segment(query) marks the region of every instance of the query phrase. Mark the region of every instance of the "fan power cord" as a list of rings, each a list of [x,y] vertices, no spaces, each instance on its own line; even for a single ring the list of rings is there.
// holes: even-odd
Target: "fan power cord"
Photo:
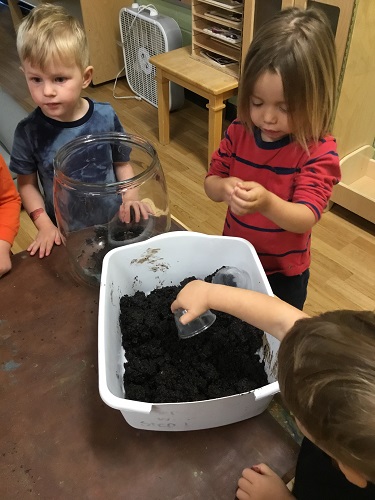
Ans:
[[[135,99],[139,101],[143,101],[141,97],[137,95],[125,96],[118,96],[115,94],[116,84],[117,86],[117,81],[122,72],[125,70],[125,66],[124,66],[117,75],[115,80],[112,92],[114,98],[117,99]]]
[[[149,10],[150,16],[154,17],[158,15],[158,12],[156,8],[153,4],[141,5],[137,3],[133,3],[131,6],[132,9],[137,10],[137,12],[126,34],[128,36],[129,32],[130,33],[134,23],[138,17],[141,12],[145,10]],[[121,74],[125,69],[125,65],[117,75],[114,84],[112,92],[114,99],[135,99],[142,102],[142,97],[137,95],[131,96],[116,96],[115,91],[118,79]],[[124,48],[125,42],[117,42],[118,45]]]
[[[133,3],[131,6],[132,9],[137,10],[138,10],[139,13],[143,11],[144,10],[149,10],[151,18],[152,17],[154,17],[158,15],[158,12],[156,8],[153,4],[149,4],[145,6],[143,5],[140,6],[138,3]]]

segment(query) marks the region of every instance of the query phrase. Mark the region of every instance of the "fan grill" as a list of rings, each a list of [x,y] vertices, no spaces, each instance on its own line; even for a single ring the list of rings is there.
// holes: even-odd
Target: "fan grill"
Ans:
[[[150,9],[146,6],[138,6],[136,7],[120,9],[120,29],[123,48],[126,76],[130,88],[134,93],[158,108],[156,69],[149,61],[151,57],[182,47],[182,36],[180,28],[174,19],[155,13],[154,9]],[[170,100],[170,110],[175,110],[182,106],[184,101],[184,89],[171,81],[169,85]]]
[[[128,34],[124,42],[124,50],[126,54],[126,60],[125,60],[127,79],[132,88],[135,93],[141,96],[156,107],[158,103],[157,98],[157,83],[155,79],[155,67],[149,62],[149,58],[153,56],[166,51],[165,40],[157,26],[134,16],[124,12],[121,21],[123,33]]]

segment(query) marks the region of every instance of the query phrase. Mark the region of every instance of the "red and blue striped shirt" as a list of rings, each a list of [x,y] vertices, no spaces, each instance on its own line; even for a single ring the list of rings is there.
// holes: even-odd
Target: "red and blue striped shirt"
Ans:
[[[255,129],[254,134],[248,132],[241,122],[235,120],[227,129],[218,149],[213,155],[207,176],[216,175],[222,177],[234,176],[246,181],[255,181],[284,200],[294,203],[305,204],[313,213],[318,221],[329,200],[334,185],[339,182],[341,176],[335,138],[327,136],[315,143],[309,145],[309,154],[297,143],[288,136],[274,142],[263,142],[259,129]],[[311,229],[302,235],[284,230],[259,213],[237,216],[228,209],[222,235],[241,237],[253,244],[267,274],[279,272],[287,276],[298,275],[310,267]]]

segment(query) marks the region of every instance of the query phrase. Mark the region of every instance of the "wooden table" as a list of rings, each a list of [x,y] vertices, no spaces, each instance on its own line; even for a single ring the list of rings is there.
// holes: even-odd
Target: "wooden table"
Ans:
[[[268,412],[239,423],[219,428],[187,432],[159,432],[134,429],[127,424],[119,411],[110,408],[103,403],[98,392],[97,353],[97,317],[99,289],[78,284],[71,278],[64,248],[55,246],[50,257],[42,259],[31,257],[25,252],[13,256],[13,270],[0,280],[1,395],[0,418],[0,446],[2,457],[0,468],[0,498],[6,500],[31,498],[52,499],[173,500],[234,500],[237,481],[244,467],[262,461],[267,463],[288,481],[295,466],[298,446]]]
[[[184,47],[151,57],[150,61],[156,68],[156,77],[158,85],[158,110],[159,142],[163,145],[169,144],[170,134],[170,125],[169,112],[170,108],[169,97],[169,82],[173,82],[209,100],[207,106],[209,111],[208,126],[208,166],[210,162],[212,153],[218,148],[222,135],[223,110],[225,109],[225,101],[231,97],[237,94],[238,84],[238,79],[190,57],[191,47]]]

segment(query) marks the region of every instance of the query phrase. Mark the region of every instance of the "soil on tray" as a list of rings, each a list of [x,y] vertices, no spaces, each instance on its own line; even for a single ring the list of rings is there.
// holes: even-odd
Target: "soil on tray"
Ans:
[[[252,390],[268,384],[267,376],[264,370],[264,364],[256,353],[263,345],[263,331],[225,313],[214,311],[217,317],[213,325],[202,333],[186,339],[179,339],[174,317],[170,310],[170,305],[184,285],[195,278],[191,277],[183,281],[180,286],[170,286],[154,290],[148,296],[139,291],[132,296],[123,296],[120,301],[120,324],[126,360],[125,364],[124,383],[126,399],[154,403],[168,403],[198,401],[228,396]],[[211,281],[212,275],[207,277],[205,281]]]

